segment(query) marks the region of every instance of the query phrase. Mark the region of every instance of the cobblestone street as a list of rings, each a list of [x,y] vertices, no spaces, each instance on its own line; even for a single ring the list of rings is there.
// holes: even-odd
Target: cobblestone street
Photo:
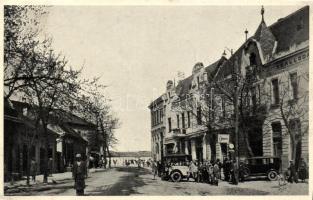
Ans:
[[[163,181],[158,178],[154,181],[150,170],[145,168],[138,169],[137,167],[119,167],[104,171],[92,172],[86,182],[87,186],[85,192],[86,195],[150,195],[162,196],[167,195],[304,195],[308,194],[308,183],[288,184],[281,187],[278,186],[278,182],[274,181],[272,182],[264,180],[253,180],[242,183],[236,186],[230,184],[220,180],[219,186],[214,186],[202,183],[188,182],[183,182],[175,183],[168,181]],[[51,195],[70,196],[75,195],[75,191],[73,188],[73,180],[69,178],[64,180],[56,181],[56,183],[45,186],[36,185],[27,190],[8,189],[5,194],[8,195]]]

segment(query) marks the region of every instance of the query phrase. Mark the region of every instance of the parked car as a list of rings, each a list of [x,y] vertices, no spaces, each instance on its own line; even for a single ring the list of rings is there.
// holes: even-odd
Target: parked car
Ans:
[[[279,157],[274,157],[270,156],[266,157],[267,156],[264,156],[260,157],[254,157],[248,158],[242,163],[241,164],[241,169],[243,172],[245,178],[249,177],[250,176],[267,176],[268,179],[272,181],[277,180],[277,179],[281,165],[281,161]]]
[[[162,177],[163,180],[171,180],[174,182],[178,182],[185,178],[189,175],[189,163],[191,159],[191,157],[190,155],[182,154],[172,154],[164,157],[164,161],[165,165],[164,171]]]

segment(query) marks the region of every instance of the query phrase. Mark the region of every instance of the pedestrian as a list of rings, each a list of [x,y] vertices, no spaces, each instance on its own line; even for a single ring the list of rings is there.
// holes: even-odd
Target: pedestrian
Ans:
[[[207,166],[208,174],[208,179],[209,177],[208,182],[209,184],[213,184],[213,175],[214,177],[213,172],[213,167],[212,162],[211,160],[209,164],[208,162],[208,168]]]
[[[189,165],[189,177],[188,175],[187,180],[188,182],[190,177],[191,177],[196,181],[197,181],[197,177],[198,169],[196,165],[195,166],[195,161],[191,161]]]
[[[217,159],[216,161],[219,168],[219,172],[218,179],[221,179],[221,176],[222,164],[220,160],[221,159]]]
[[[37,164],[35,160],[33,159],[32,158],[30,165],[30,174],[32,178],[32,181],[35,182],[36,180],[37,168]]]
[[[231,166],[231,181],[234,185],[238,185],[238,168],[237,161],[235,160],[233,160],[231,164],[232,168]]]
[[[76,190],[76,195],[79,196],[84,195],[85,183],[85,179],[87,176],[87,168],[86,163],[82,160],[81,155],[82,154],[76,154],[76,161],[75,161],[73,166],[72,175],[74,179],[75,182],[74,187]]]
[[[155,180],[156,175],[157,177],[158,171],[157,162],[156,161],[152,161],[152,171],[154,176],[153,180]]]
[[[230,173],[230,163],[227,157],[224,159],[223,168],[224,176],[224,180],[226,181],[229,181]]]
[[[53,170],[53,159],[50,157],[48,161],[48,176],[52,176]]]
[[[296,171],[295,166],[292,159],[291,161],[290,159],[289,169],[288,167],[290,174],[290,175],[288,179],[288,182],[293,183],[293,182],[297,183],[298,181],[296,175]]]
[[[213,166],[213,184],[217,186],[218,186],[218,180],[220,176],[220,169],[218,163],[219,162],[215,162]]]
[[[199,162],[198,170],[197,177],[197,182],[203,182],[203,178],[204,164],[201,162]]]
[[[308,173],[308,168],[306,163],[302,157],[299,164],[299,170],[298,175],[299,173],[299,179],[303,181],[301,182],[305,182],[305,180],[308,176],[307,173],[308,175],[307,171]]]

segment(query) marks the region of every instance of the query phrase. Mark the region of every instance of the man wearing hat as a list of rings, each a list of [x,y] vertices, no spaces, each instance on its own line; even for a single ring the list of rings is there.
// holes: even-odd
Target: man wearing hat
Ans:
[[[74,163],[72,172],[74,180],[75,180],[74,188],[76,189],[76,195],[78,195],[79,196],[84,195],[85,181],[86,176],[87,178],[87,169],[85,161],[82,160],[81,155],[82,154],[76,154],[76,160]]]

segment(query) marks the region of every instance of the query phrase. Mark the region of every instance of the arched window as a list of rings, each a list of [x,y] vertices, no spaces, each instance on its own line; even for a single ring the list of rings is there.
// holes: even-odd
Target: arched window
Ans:
[[[249,57],[250,65],[256,65],[257,64],[256,61],[256,57],[255,53],[251,53]]]

